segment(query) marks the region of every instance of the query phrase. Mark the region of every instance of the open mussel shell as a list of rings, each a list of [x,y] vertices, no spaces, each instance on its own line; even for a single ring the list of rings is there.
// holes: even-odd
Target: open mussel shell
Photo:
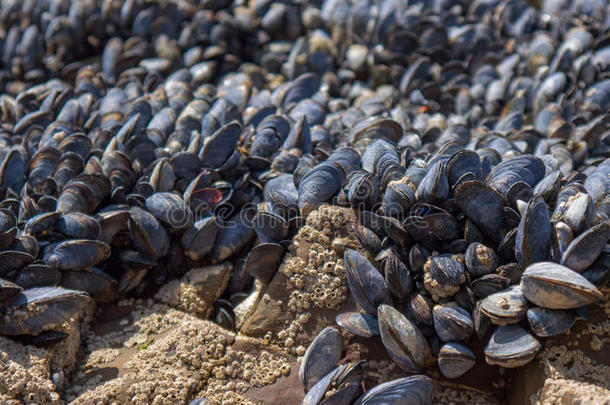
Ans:
[[[382,341],[386,350],[391,358],[404,370],[412,373],[417,372],[426,365],[431,355],[430,348],[427,341],[417,326],[410,321],[402,314],[394,308],[384,304],[379,306],[378,313],[379,328]]]
[[[487,363],[493,365],[495,364],[503,367],[510,368],[519,367],[525,365],[533,359],[541,347],[539,341],[526,331],[524,328],[517,324],[511,324],[513,325],[499,326],[492,335],[484,351]]]
[[[433,308],[433,314],[434,328],[439,338],[445,342],[467,340],[472,334],[474,330],[473,320],[470,314],[463,308],[453,302],[445,304],[437,305]]]
[[[370,390],[356,401],[355,405],[395,404],[424,405],[428,405],[432,403],[435,390],[434,382],[431,378],[421,375],[415,375],[408,377],[402,378],[383,383],[376,386]]]
[[[351,249],[346,249],[344,257],[346,276],[350,291],[356,302],[365,312],[372,314],[377,313],[377,307],[382,304],[392,304],[391,292],[383,277],[371,262],[358,252]]]
[[[338,326],[358,336],[366,337],[366,338],[379,335],[379,325],[378,320],[375,316],[368,314],[364,314],[356,312],[345,312],[337,315],[335,319]]]
[[[548,337],[562,334],[569,330],[573,325],[577,318],[575,311],[571,310],[551,309],[537,307],[528,309],[527,314],[527,318],[531,329],[537,336],[544,337]]]
[[[455,342],[449,342],[442,346],[438,355],[438,365],[439,369],[444,376],[448,378],[457,378],[463,375],[474,366],[476,362],[476,358],[473,352],[469,348],[462,344]]]
[[[553,262],[541,262],[529,266],[522,275],[520,286],[523,294],[527,299],[536,305],[544,308],[555,309],[568,309],[575,308],[593,303],[602,299],[603,295],[595,286],[579,274],[568,268]]]
[[[283,259],[284,255],[284,249],[281,245],[274,243],[263,243],[255,246],[249,253],[244,266],[245,271],[265,284],[269,284]]]
[[[496,325],[505,325],[519,322],[524,319],[529,305],[521,290],[520,286],[516,285],[488,296],[481,301],[481,312],[485,315]]]
[[[54,287],[39,287],[25,290],[12,301],[5,309],[5,314],[0,320],[0,333],[7,335],[37,334],[43,331],[56,327],[81,310],[89,299],[85,292]]]
[[[581,273],[591,266],[599,256],[610,238],[610,223],[603,222],[584,232],[570,243],[567,248],[563,253],[561,260],[561,264],[579,273]]]
[[[343,351],[343,343],[341,335],[338,329],[329,326],[322,330],[311,343],[304,354],[302,363],[299,368],[299,378],[306,389],[310,389],[326,375],[337,367]]]

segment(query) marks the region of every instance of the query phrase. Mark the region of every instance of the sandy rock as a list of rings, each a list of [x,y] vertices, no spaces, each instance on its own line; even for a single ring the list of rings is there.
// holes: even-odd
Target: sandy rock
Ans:
[[[40,348],[30,345],[25,345],[4,337],[0,337],[0,403],[5,404],[19,403],[54,404],[60,403],[60,393],[66,381],[65,376],[69,375],[75,368],[82,335],[81,327],[86,327],[87,323],[82,318],[89,318],[93,308],[93,301],[89,301],[87,307],[56,329],[56,330],[70,334],[67,338],[48,348]]]
[[[185,311],[192,314],[206,318],[210,317],[214,309],[214,303],[222,294],[228,285],[232,272],[234,266],[230,263],[227,262],[216,265],[192,269],[179,280],[173,280],[162,287],[155,297],[162,302]]]
[[[353,247],[360,247],[351,231],[351,224],[353,217],[351,210],[335,206],[321,206],[307,217],[306,223],[294,238],[278,271],[264,292],[251,316],[243,324],[239,331],[245,335],[262,338],[266,341],[288,348],[292,354],[301,354],[312,338],[323,328],[334,323],[334,318],[338,313],[357,309],[349,296],[343,264],[343,251],[337,247],[346,243]],[[337,240],[343,242],[338,245]]]
[[[251,399],[263,395],[266,386],[289,374],[294,361],[284,351],[255,339],[238,336],[219,327],[215,324],[160,304],[151,304],[145,301],[136,301],[126,317],[111,320],[105,326],[106,334],[101,329],[91,338],[86,347],[87,353],[67,393],[67,399],[74,404],[100,403],[166,404],[185,403],[195,398],[207,398],[214,404],[252,404],[260,401]],[[117,353],[111,356],[99,355],[110,345],[117,348]],[[121,328],[116,326],[124,323],[125,318],[129,326]],[[257,388],[256,394],[250,394],[249,390]],[[299,402],[302,397],[293,397],[294,401]]]

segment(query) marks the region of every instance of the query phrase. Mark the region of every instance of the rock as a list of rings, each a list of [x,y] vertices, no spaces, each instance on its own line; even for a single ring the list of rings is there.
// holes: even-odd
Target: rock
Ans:
[[[88,323],[83,321],[83,317],[88,319],[93,311],[93,301],[89,300],[87,306],[55,330],[68,333],[68,337],[53,345],[46,347],[36,347],[32,345],[26,345],[4,337],[0,337],[0,403],[7,404],[35,403],[39,405],[60,403],[60,393],[66,380],[57,377],[63,375],[68,375],[76,368],[77,357],[81,344],[81,339],[83,332],[80,328],[86,328]]]
[[[225,262],[220,264],[192,269],[188,272],[179,280],[173,280],[162,287],[155,297],[162,302],[200,317],[207,318],[211,316],[214,309],[214,302],[222,295],[228,284],[232,273],[233,267],[232,263]]]
[[[282,351],[259,340],[236,335],[211,322],[203,320],[161,304],[153,304],[149,301],[137,301],[133,304],[123,303],[118,306],[131,305],[130,311],[106,322],[91,338],[86,346],[83,361],[75,375],[74,382],[68,390],[66,399],[74,404],[95,403],[122,403],[145,404],[185,403],[196,398],[206,398],[213,404],[229,403],[252,404],[266,396],[267,388],[277,381],[286,381],[291,369],[296,367],[296,362]],[[288,403],[300,403],[303,395],[300,388],[298,393],[293,393]],[[124,328],[117,327],[123,319],[128,319],[132,327]],[[105,318],[118,314],[117,309],[109,309],[110,313],[101,315]],[[110,345],[114,348],[112,353],[107,352]]]
[[[326,326],[333,325],[336,315],[342,312],[357,310],[355,303],[350,299],[343,264],[343,255],[332,242],[337,238],[344,239],[359,247],[351,230],[353,215],[349,209],[333,206],[322,206],[307,216],[306,223],[294,238],[283,261],[271,282],[263,291],[254,311],[241,325],[240,332],[247,336],[258,337],[292,350],[303,351],[317,333]]]

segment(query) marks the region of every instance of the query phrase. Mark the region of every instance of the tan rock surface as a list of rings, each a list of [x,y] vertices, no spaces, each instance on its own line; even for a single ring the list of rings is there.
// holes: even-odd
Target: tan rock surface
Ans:
[[[67,378],[76,366],[78,353],[81,343],[81,327],[86,327],[87,323],[82,321],[83,318],[88,318],[93,309],[92,300],[89,306],[55,330],[70,334],[67,338],[48,348],[39,348],[31,345],[23,344],[5,337],[0,336],[0,404],[24,403],[41,405],[60,403],[60,393],[67,381]]]

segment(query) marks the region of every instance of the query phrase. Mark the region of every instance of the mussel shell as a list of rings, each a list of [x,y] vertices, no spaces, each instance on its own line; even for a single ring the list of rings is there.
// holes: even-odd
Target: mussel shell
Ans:
[[[101,231],[101,227],[98,221],[94,218],[82,213],[71,213],[67,214],[64,214],[59,217],[56,222],[57,230],[66,236],[78,239],[97,239],[99,236]]]
[[[519,367],[525,365],[533,359],[541,347],[540,343],[522,327],[517,324],[511,324],[513,325],[499,326],[492,335],[484,351],[487,363],[492,365],[496,364],[503,367],[510,368]]]
[[[531,329],[537,336],[544,337],[548,337],[562,334],[569,330],[575,322],[577,318],[576,313],[571,310],[563,310],[534,307],[527,310],[527,318]]]
[[[146,198],[146,209],[160,221],[168,226],[170,230],[177,232],[181,232],[193,226],[194,218],[192,211],[186,203],[181,197],[175,194],[167,192],[157,192]]]
[[[380,384],[371,389],[356,401],[355,405],[393,404],[407,405],[428,405],[432,403],[435,390],[434,381],[427,376],[419,375],[409,376]]]
[[[427,362],[431,355],[430,348],[428,343],[419,329],[401,313],[389,305],[381,304],[378,309],[379,328],[382,341],[390,357],[405,371],[414,373],[419,371]]]
[[[308,391],[319,381],[330,372],[336,368],[342,355],[343,345],[341,334],[336,328],[329,326],[322,330],[311,343],[304,354],[302,363],[299,368],[299,379]]]
[[[521,292],[521,288],[518,286],[512,286],[504,290],[488,296],[481,301],[481,312],[485,315],[495,324],[500,325],[505,325],[519,322],[524,319],[528,308],[528,302]]]
[[[447,303],[449,304],[436,305],[433,309],[433,317],[435,330],[440,339],[445,342],[466,340],[471,336],[474,330],[474,324],[471,316],[466,310],[455,303]]]
[[[283,259],[284,255],[284,249],[281,245],[274,243],[263,243],[258,245],[257,245],[249,252],[244,265],[244,270],[260,281],[264,284],[269,284]]]
[[[92,267],[109,257],[110,253],[110,247],[103,242],[95,240],[77,239],[62,242],[53,247],[51,250],[45,253],[44,258],[46,264],[64,270],[77,270]]]
[[[468,247],[465,254],[465,264],[471,276],[476,277],[491,273],[496,269],[499,264],[499,258],[492,249],[478,242],[473,242]]]
[[[591,266],[599,256],[610,238],[610,223],[603,222],[584,232],[570,243],[562,255],[561,264],[579,273],[581,273]]]
[[[223,261],[245,246],[254,239],[255,233],[251,221],[244,217],[243,212],[237,214],[231,218],[221,227],[210,252],[209,257],[215,264]]]
[[[6,250],[7,251],[0,252],[0,278],[11,272],[15,270],[18,270],[24,267],[33,261],[34,257],[30,254],[26,252]]]
[[[504,226],[504,215],[502,198],[493,189],[478,181],[467,181],[459,185],[455,191],[455,199],[462,212],[493,240],[498,241],[501,228]]]
[[[340,189],[344,180],[344,172],[338,164],[330,162],[324,162],[311,169],[301,180],[298,187],[298,204],[301,215],[305,216],[315,209],[321,203],[329,201]]]
[[[184,232],[181,238],[181,242],[184,249],[185,256],[192,260],[197,260],[201,259],[212,250],[218,231],[218,225],[216,217],[212,216],[209,216],[196,221],[192,227]]]
[[[548,262],[540,262],[529,266],[522,275],[521,282],[521,289],[524,296],[530,301],[536,305],[544,308],[555,309],[569,309],[587,305],[602,299],[603,295],[598,289],[581,275],[568,268],[556,263]]]
[[[22,292],[23,288],[19,285],[3,279],[0,279],[0,306],[10,301]]]
[[[368,261],[363,255],[356,251],[351,249],[346,249],[344,257],[346,276],[349,288],[353,298],[364,311],[371,314],[377,313],[377,307],[382,304],[391,304],[392,300],[390,290],[383,277],[371,262]]]
[[[497,274],[487,274],[471,281],[471,286],[473,291],[476,296],[484,298],[490,295],[498,292],[505,289],[511,284],[511,280],[503,275]],[[521,269],[517,266],[519,270]]]
[[[522,268],[526,268],[530,264],[547,260],[550,252],[552,235],[552,226],[547,206],[542,197],[536,196],[528,203],[525,211],[522,216],[516,235],[516,240],[515,253],[517,261]]]
[[[303,400],[302,405],[315,405],[319,404],[338,405],[345,403],[350,403],[361,393],[360,386],[362,383],[363,370],[362,369],[362,362],[350,363],[338,366],[332,370],[322,378],[308,391]],[[330,395],[329,390],[335,390],[334,394]]]
[[[93,296],[98,303],[104,300],[99,295],[116,287],[117,281],[101,270],[94,267],[88,270],[68,271],[62,271],[61,278],[61,285],[67,288],[84,291]],[[109,299],[114,298],[114,296],[109,293]]]
[[[134,245],[141,253],[146,254],[155,259],[165,256],[169,252],[170,244],[169,236],[163,227],[155,217],[150,213],[138,207],[132,207],[130,210],[130,215],[128,223],[128,228]]]
[[[442,346],[438,355],[438,365],[439,369],[444,376],[448,378],[457,378],[463,375],[474,366],[476,362],[476,358],[473,352],[469,348],[462,344],[455,342],[449,342]]]
[[[25,289],[46,286],[56,286],[61,280],[61,272],[54,267],[42,264],[33,263],[20,270],[13,281],[17,284]],[[71,288],[66,286],[64,287]]]
[[[356,312],[347,312],[336,315],[335,322],[342,328],[356,335],[368,338],[369,337],[380,335],[378,319],[374,316],[369,314],[364,314]]]

